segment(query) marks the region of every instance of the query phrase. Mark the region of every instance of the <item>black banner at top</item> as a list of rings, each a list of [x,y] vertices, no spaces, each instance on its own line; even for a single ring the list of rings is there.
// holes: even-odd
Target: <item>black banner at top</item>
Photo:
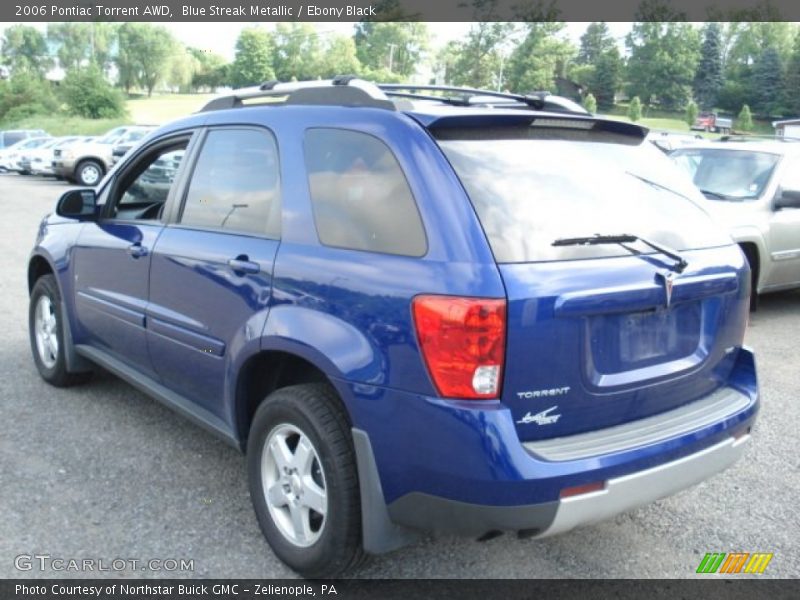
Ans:
[[[316,22],[344,22],[364,20],[447,22],[495,21],[601,21],[614,22],[649,21],[800,21],[800,3],[796,0],[668,0],[361,0],[3,0],[0,4],[0,21],[52,21],[233,22],[277,22],[281,21]]]

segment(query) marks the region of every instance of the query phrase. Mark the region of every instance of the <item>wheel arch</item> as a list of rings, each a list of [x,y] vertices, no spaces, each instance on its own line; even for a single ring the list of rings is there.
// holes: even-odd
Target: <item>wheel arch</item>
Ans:
[[[300,352],[284,348],[267,347],[247,358],[239,369],[234,388],[235,399],[234,412],[234,423],[241,450],[245,451],[253,418],[258,407],[268,395],[277,390],[294,385],[309,383],[326,383],[334,389],[344,412],[352,424],[352,418],[342,394],[342,389],[336,385],[335,379],[329,376],[331,365],[322,365],[318,357],[314,357],[308,352]]]
[[[28,264],[27,275],[28,290],[29,294],[33,289],[33,287],[38,279],[44,275],[51,274],[55,276],[56,272],[55,269],[48,258],[41,254],[38,253],[31,256]],[[58,277],[55,277],[60,292],[62,292],[62,300],[63,298],[63,294]]]

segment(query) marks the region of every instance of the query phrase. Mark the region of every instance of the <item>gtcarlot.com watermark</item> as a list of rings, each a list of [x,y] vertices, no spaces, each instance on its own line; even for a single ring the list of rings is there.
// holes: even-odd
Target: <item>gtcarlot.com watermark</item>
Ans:
[[[119,557],[110,559],[104,558],[81,558],[52,556],[48,554],[20,554],[14,558],[14,567],[20,571],[83,572],[87,573],[100,572],[148,571],[153,572],[194,572],[194,559],[174,558],[161,559],[157,558],[148,559],[126,558]]]

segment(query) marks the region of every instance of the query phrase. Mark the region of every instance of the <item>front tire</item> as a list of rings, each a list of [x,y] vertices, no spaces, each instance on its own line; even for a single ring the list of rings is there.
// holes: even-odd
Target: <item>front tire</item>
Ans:
[[[87,381],[90,373],[68,373],[64,354],[65,344],[61,298],[57,283],[53,275],[44,275],[36,281],[31,292],[29,308],[29,335],[34,361],[41,377],[48,383],[57,387],[66,387]]]
[[[259,523],[267,541],[277,556],[290,567],[305,577],[314,578],[337,576],[356,566],[362,560],[360,496],[355,456],[349,423],[335,391],[327,384],[315,383],[287,387],[270,394],[259,407],[254,417],[247,444],[247,463],[250,494]]]
[[[87,187],[94,187],[100,182],[105,172],[104,168],[99,162],[92,160],[83,160],[77,167],[75,171],[75,178],[78,184]]]

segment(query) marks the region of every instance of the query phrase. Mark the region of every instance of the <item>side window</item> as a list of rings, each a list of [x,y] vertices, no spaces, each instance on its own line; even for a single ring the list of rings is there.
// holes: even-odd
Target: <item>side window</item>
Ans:
[[[800,158],[796,157],[789,163],[784,171],[784,174],[781,180],[781,186],[786,189],[795,190],[800,190]]]
[[[419,213],[407,181],[394,155],[383,142],[370,135],[353,131],[320,128],[307,130],[304,143],[305,158],[315,223],[320,241],[325,245],[343,248],[409,256],[423,256],[427,250],[427,242]]]
[[[268,236],[277,239],[280,235],[281,205],[278,153],[274,137],[265,131],[247,129],[211,130],[205,141],[193,173],[180,222],[185,225],[221,229]]]
[[[174,145],[167,147],[147,156],[134,165],[133,170],[123,174],[122,179],[115,195],[117,199],[110,212],[111,218],[130,220],[156,220],[160,218],[184,155],[187,143],[183,141]]]

